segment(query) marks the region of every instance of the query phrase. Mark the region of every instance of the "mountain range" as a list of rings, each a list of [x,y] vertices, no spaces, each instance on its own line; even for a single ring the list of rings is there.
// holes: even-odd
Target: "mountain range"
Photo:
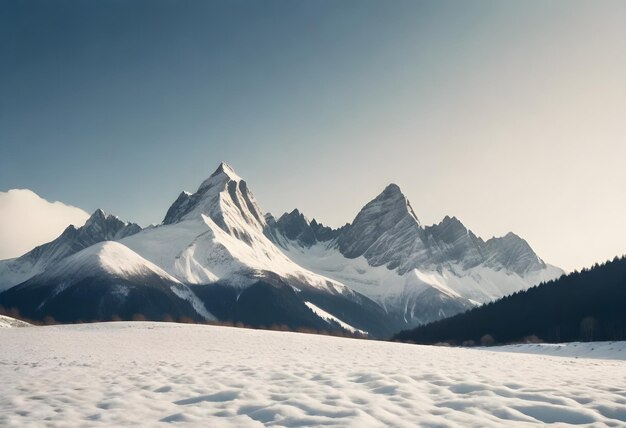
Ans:
[[[545,263],[523,239],[512,233],[499,238],[481,239],[454,217],[445,217],[439,224],[423,226],[399,186],[391,184],[360,210],[352,222],[336,230],[309,219],[297,209],[277,217],[262,212],[247,183],[223,162],[193,193],[182,192],[169,208],[161,224],[143,228],[97,210],[82,227],[69,226],[58,238],[14,259],[0,261],[0,305],[19,310],[23,316],[33,319],[51,317],[64,322],[126,318],[140,315],[148,319],[179,318],[240,322],[254,326],[284,325],[289,328],[348,331],[379,337],[453,315],[562,275],[563,270]]]

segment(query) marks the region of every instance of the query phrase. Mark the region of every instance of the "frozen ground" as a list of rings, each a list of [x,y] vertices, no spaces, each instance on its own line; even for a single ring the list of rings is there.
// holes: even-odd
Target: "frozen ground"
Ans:
[[[0,426],[106,426],[178,424],[208,426],[258,426],[263,424],[281,426],[521,426],[556,422],[605,426],[626,426],[626,361],[562,357],[468,349],[420,346],[300,334],[193,325],[153,323],[112,323],[0,329]]]
[[[528,353],[577,358],[611,359],[620,360],[626,360],[626,341],[610,342],[605,342],[582,343],[577,342],[562,344],[528,344],[510,345],[490,348],[491,351],[505,352]]]

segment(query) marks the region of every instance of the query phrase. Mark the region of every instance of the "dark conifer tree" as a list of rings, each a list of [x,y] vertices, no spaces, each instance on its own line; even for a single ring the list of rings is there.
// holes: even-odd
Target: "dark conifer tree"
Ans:
[[[481,339],[487,335],[493,338],[494,343],[507,343],[523,341],[530,337],[548,342],[577,341],[626,340],[626,257],[615,258],[611,261],[568,275],[471,310],[462,314],[397,334],[395,340],[429,344],[444,342],[455,344],[472,343],[481,343]]]

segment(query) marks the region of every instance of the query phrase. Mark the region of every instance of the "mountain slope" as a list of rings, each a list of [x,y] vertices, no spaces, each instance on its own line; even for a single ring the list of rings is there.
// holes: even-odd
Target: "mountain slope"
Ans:
[[[227,165],[222,163],[212,175],[202,183],[194,194],[183,193],[170,208],[162,224],[122,240],[124,244],[183,282],[194,284],[203,284],[219,282],[239,287],[246,287],[271,273],[288,280],[299,286],[310,286],[324,289],[330,292],[349,292],[343,285],[302,268],[287,257],[264,233],[266,225],[264,217],[246,183]]]
[[[167,211],[162,224],[141,230],[137,225],[122,222],[97,210],[82,228],[69,227],[59,238],[17,259],[0,262],[0,287],[50,282],[46,274],[59,283],[73,281],[75,272],[64,265],[66,258],[101,241],[114,240],[140,258],[142,266],[149,262],[171,277],[167,280],[187,285],[219,319],[256,325],[283,324],[294,327],[343,329],[367,331],[379,337],[412,326],[447,317],[559,275],[563,272],[545,264],[522,239],[513,234],[485,241],[475,235],[454,217],[446,217],[440,224],[423,227],[408,200],[397,185],[391,184],[361,210],[352,223],[337,229],[327,227],[295,210],[276,219],[261,210],[247,183],[228,164],[222,163],[193,193],[182,192]],[[86,270],[94,269],[93,283],[101,276],[105,284],[111,284],[111,270],[98,270],[85,259]]]
[[[0,261],[0,291],[7,289],[24,281],[43,271],[63,259],[96,243],[108,240],[117,240],[136,233],[142,229],[137,224],[124,222],[112,215],[107,215],[98,208],[89,218],[83,226],[77,228],[73,225],[68,226],[60,236],[52,241],[37,247],[18,258]]]
[[[313,231],[313,224],[297,211],[282,216],[276,221],[269,224],[266,233],[290,258],[308,269],[338,281],[380,303],[389,312],[399,315],[410,325],[416,325],[447,317],[484,303],[530,287],[541,282],[560,276],[564,271],[544,263],[524,240],[511,233],[501,238],[493,238],[485,242],[465,227],[457,218],[446,216],[441,223],[425,227],[421,225],[410,203],[397,185],[391,184],[361,210],[351,224],[325,234],[320,240]]]
[[[123,244],[160,267],[182,282],[193,285],[191,289],[200,296],[205,304],[223,320],[246,323],[254,326],[277,324],[319,329],[342,329],[310,309],[306,302],[310,302],[350,325],[356,324],[353,328],[387,335],[403,325],[394,314],[389,314],[381,307],[366,297],[350,289],[340,282],[314,272],[294,262],[265,234],[271,228],[246,183],[227,165],[222,163],[212,175],[200,185],[195,193],[183,192],[170,208],[162,224],[121,240]],[[316,224],[315,228],[322,236],[331,229]],[[263,315],[270,306],[275,309],[268,315]],[[276,306],[275,301],[282,301],[282,308]],[[254,294],[256,302],[246,300]]]
[[[395,338],[399,340],[409,340],[419,343],[451,342],[460,344],[466,341],[473,341],[478,343],[483,336],[488,334],[497,342],[503,343],[522,340],[529,336],[537,336],[542,340],[551,342],[585,340],[626,340],[626,258],[623,257],[582,272],[577,272],[488,304],[460,315],[398,334]]]
[[[141,315],[147,319],[162,320],[166,315],[176,319],[184,317],[200,320],[214,318],[188,288],[155,265],[142,258],[120,243],[110,241],[95,244],[68,257],[27,281],[0,294],[0,305],[9,308],[17,308],[23,317],[40,320],[50,316],[60,322],[69,322],[94,320],[106,320],[115,318],[130,319],[135,315]]]

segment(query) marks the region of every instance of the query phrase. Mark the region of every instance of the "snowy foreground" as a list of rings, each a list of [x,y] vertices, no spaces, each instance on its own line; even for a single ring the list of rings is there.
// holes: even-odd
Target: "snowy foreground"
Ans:
[[[526,344],[510,345],[490,348],[490,350],[502,352],[530,353],[565,357],[576,358],[588,358],[626,360],[626,342],[622,341],[618,342],[604,342],[582,343],[577,342],[562,344]]]
[[[147,426],[174,423],[209,426],[385,426],[519,426],[557,422],[617,426],[626,425],[626,359],[624,343],[613,343],[613,359],[620,356],[615,350],[620,346],[622,360],[589,359],[483,350],[419,346],[301,334],[220,327],[157,323],[107,323],[64,326],[0,329],[0,426]],[[558,352],[576,354],[572,349],[525,345],[528,352]],[[577,344],[580,350],[590,345]]]
[[[6,316],[0,315],[0,329],[18,327],[23,327],[30,326],[31,324]]]

